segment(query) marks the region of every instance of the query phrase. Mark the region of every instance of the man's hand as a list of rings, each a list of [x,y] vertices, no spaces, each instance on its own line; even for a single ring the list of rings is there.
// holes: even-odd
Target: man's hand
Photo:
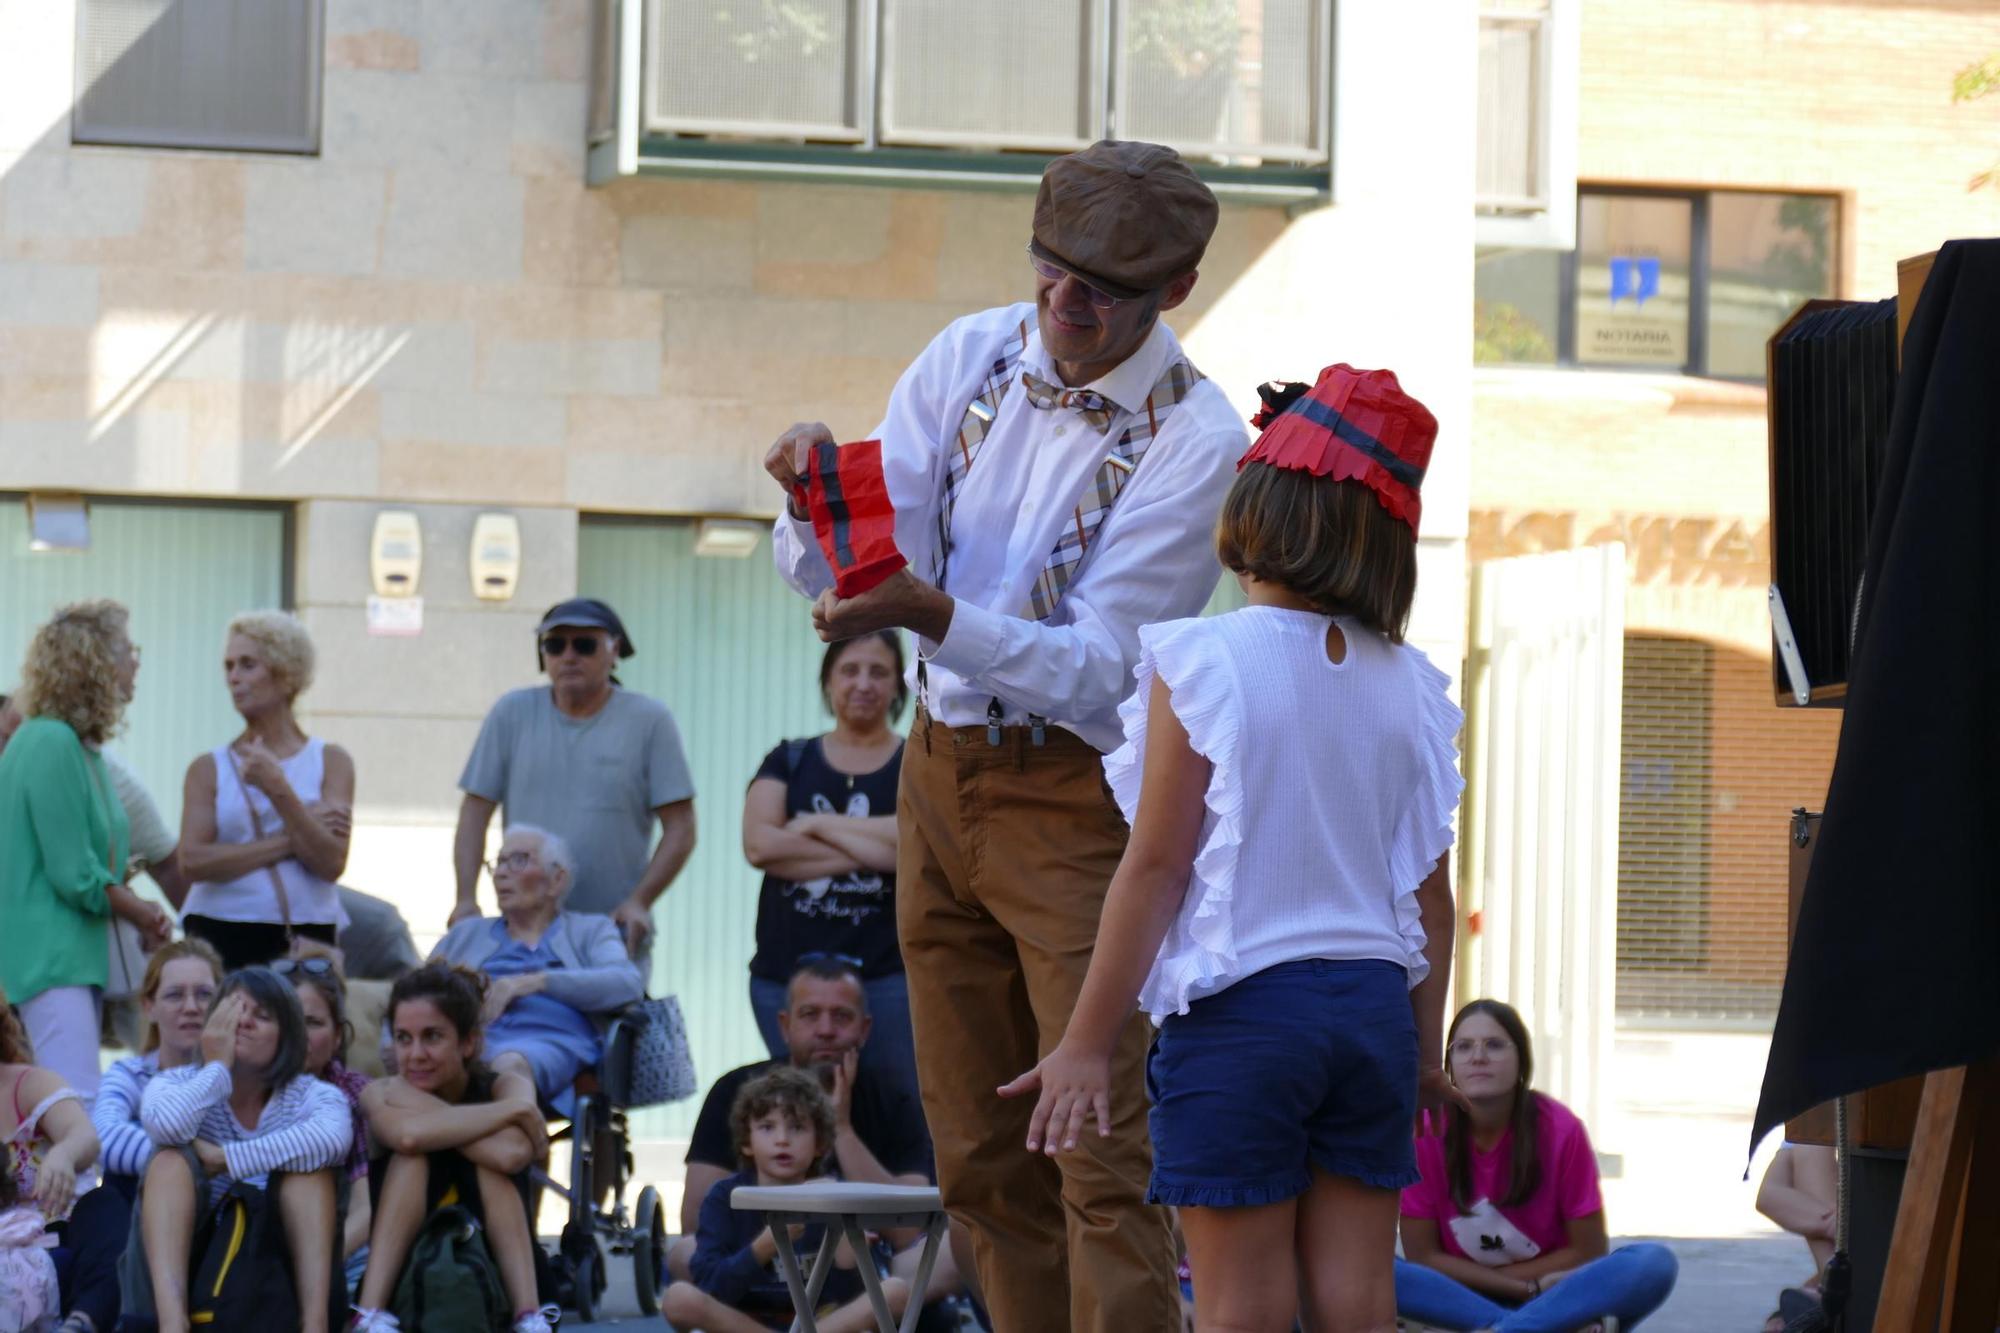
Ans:
[[[904,567],[867,592],[852,598],[841,598],[831,587],[821,594],[812,611],[814,628],[824,642],[834,642],[859,637],[885,628],[905,628],[935,642],[943,640],[949,629],[956,604],[951,597],[918,579]]]
[[[809,465],[811,449],[819,443],[835,443],[833,435],[822,422],[796,423],[769,448],[764,461],[765,470],[785,491],[787,498],[787,511],[794,519],[803,520],[806,516],[796,505],[793,489],[805,476]]]
[[[224,1174],[227,1170],[226,1156],[222,1147],[207,1139],[197,1138],[192,1145],[197,1157],[206,1171],[212,1175]]]
[[[654,930],[650,909],[634,898],[628,898],[611,912],[611,919],[619,928],[625,940],[628,952],[635,960],[644,952],[653,935]]]
[[[447,919],[447,929],[454,927],[463,920],[480,918],[481,914],[479,906],[476,900],[462,901],[455,904]]]
[[[852,1103],[859,1056],[858,1049],[851,1049],[843,1053],[839,1062],[830,1067],[830,1083],[828,1095],[833,1107],[837,1132],[852,1129]]]

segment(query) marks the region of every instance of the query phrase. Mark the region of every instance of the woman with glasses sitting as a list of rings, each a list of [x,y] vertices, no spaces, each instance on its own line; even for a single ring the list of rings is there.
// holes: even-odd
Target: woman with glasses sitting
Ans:
[[[602,1032],[613,1014],[644,997],[644,981],[611,917],[564,910],[563,901],[574,876],[572,856],[561,837],[518,823],[509,829],[496,860],[489,866],[501,915],[459,921],[432,952],[431,961],[452,963],[484,973],[489,979],[482,1016],[485,1054],[496,1070],[530,1077],[543,1104],[566,1116],[573,1111],[572,1085],[578,1074],[595,1066],[602,1057]]]
[[[1533,1058],[1526,1026],[1511,1005],[1483,998],[1464,1006],[1447,1030],[1447,1073],[1470,1110],[1446,1104],[1442,1137],[1421,1133],[1416,1144],[1421,1181],[1402,1193],[1401,1239],[1405,1258],[1395,1262],[1397,1314],[1441,1329],[1549,1333],[1598,1328],[1610,1316],[1629,1329],[1664,1303],[1675,1283],[1678,1261],[1665,1246],[1641,1242],[1610,1251],[1597,1164],[1587,1131],[1577,1116],[1556,1099],[1532,1090]]]
[[[340,914],[337,881],[346,866],[355,786],[355,766],[346,751],[305,733],[294,717],[297,697],[312,683],[315,650],[304,626],[288,612],[243,613],[231,621],[225,636],[223,668],[230,697],[245,726],[234,739],[194,759],[185,778],[180,853],[182,874],[192,885],[182,911],[186,933],[211,943],[230,972],[288,954],[295,936],[334,946]]]
[[[843,962],[862,977],[874,1029],[861,1059],[870,1074],[917,1093],[907,985],[897,935],[895,898],[896,806],[903,740],[893,727],[907,701],[903,648],[898,631],[886,630],[829,645],[818,672],[821,695],[835,725],[820,736],[784,741],[766,756],[746,792],[741,832],[745,857],[763,876],[756,922],[756,950],[750,965],[750,996],[758,1027],[774,1060],[788,1057],[777,1015],[786,1007],[787,983],[801,964],[825,960]]]

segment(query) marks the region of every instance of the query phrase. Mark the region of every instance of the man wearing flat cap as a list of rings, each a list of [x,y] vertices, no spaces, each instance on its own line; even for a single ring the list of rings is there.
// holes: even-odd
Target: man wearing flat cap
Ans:
[[[692,781],[675,722],[663,703],[620,687],[614,675],[617,661],[637,652],[615,610],[597,599],[577,598],[552,606],[536,629],[536,656],[549,681],[503,694],[485,719],[459,782],[463,795],[454,848],[457,900],[449,924],[479,913],[476,897],[488,826],[497,806],[506,825],[524,823],[557,833],[569,844],[576,861],[566,909],[607,914],[618,923],[635,958],[643,954],[652,935],[651,908],[686,863],[696,841]],[[651,839],[656,821],[661,833],[656,847]]]
[[[1051,163],[1040,182],[1027,257],[1035,300],[962,318],[945,329],[903,374],[875,433],[905,569],[856,597],[842,599],[804,511],[793,502],[776,524],[776,561],[788,583],[815,601],[814,624],[829,641],[895,625],[917,633],[919,713],[904,754],[899,803],[898,919],[911,996],[921,1089],[946,1205],[970,1227],[981,1284],[1001,1333],[1146,1333],[1180,1327],[1173,1250],[1165,1216],[1145,1202],[1150,1166],[1143,1070],[1150,1032],[1135,1014],[1112,1065],[1114,1131],[1053,1158],[1024,1151],[1032,1099],[1002,1101],[995,1092],[1059,1041],[1085,975],[1107,886],[1128,833],[1104,786],[1100,756],[1122,742],[1118,708],[1131,692],[1140,626],[1199,613],[1219,577],[1211,531],[1247,434],[1222,392],[1199,375],[1159,316],[1186,301],[1219,212],[1212,194],[1171,148],[1109,140]],[[818,423],[797,425],[770,448],[765,467],[787,491],[832,434]]]

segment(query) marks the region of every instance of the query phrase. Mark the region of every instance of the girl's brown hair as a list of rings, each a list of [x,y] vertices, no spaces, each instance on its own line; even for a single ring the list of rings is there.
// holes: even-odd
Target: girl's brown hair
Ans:
[[[150,1054],[160,1045],[158,1029],[149,1012],[157,998],[165,966],[180,959],[193,958],[208,964],[218,989],[224,977],[224,967],[215,949],[204,940],[190,936],[161,946],[150,956],[143,979],[140,996],[142,1010],[147,1012],[140,1054]]]
[[[4,989],[0,989],[0,1064],[33,1064],[33,1052],[25,1031],[8,1001]]]
[[[1512,1140],[1509,1182],[1502,1198],[1491,1200],[1497,1206],[1513,1206],[1533,1196],[1542,1178],[1538,1152],[1539,1096],[1531,1090],[1533,1063],[1529,1033],[1515,1008],[1496,999],[1479,999],[1465,1005],[1453,1019],[1446,1037],[1447,1052],[1464,1020],[1479,1013],[1490,1017],[1501,1027],[1515,1047],[1518,1059],[1517,1080],[1508,1116]],[[1475,1203],[1471,1178],[1471,1134],[1468,1114],[1453,1105],[1447,1105],[1444,1146],[1451,1198],[1461,1214],[1469,1213]]]
[[[82,741],[104,743],[118,730],[125,705],[117,679],[120,666],[114,645],[128,634],[129,615],[125,607],[115,601],[97,600],[64,605],[34,635],[23,663],[21,688],[15,704],[26,717],[50,717],[67,723]]]
[[[285,973],[296,989],[310,987],[321,996],[331,1016],[337,1043],[329,1064],[344,1065],[345,1057],[354,1039],[354,1028],[347,1015],[347,990],[340,958],[336,950],[317,941],[301,940],[294,950],[294,959],[322,958],[330,965],[325,972],[313,972],[297,966]]]
[[[835,1127],[832,1104],[814,1076],[790,1066],[780,1066],[746,1083],[737,1093],[730,1111],[731,1136],[740,1158],[747,1164],[750,1159],[750,1131],[754,1121],[776,1112],[814,1130],[816,1154],[812,1169],[814,1176],[824,1172],[834,1149]]]
[[[1217,555],[1226,569],[1289,589],[1326,615],[1348,615],[1395,642],[1403,641],[1416,586],[1416,538],[1409,525],[1389,513],[1365,484],[1252,462],[1242,467],[1225,500],[1216,527]]]

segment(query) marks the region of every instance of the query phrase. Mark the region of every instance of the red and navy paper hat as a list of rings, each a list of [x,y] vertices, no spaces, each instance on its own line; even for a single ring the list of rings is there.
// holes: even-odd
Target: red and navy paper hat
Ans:
[[[1238,465],[1254,462],[1341,480],[1358,480],[1371,487],[1386,510],[1417,531],[1421,512],[1420,487],[1439,430],[1435,418],[1422,404],[1402,390],[1393,371],[1359,371],[1342,362],[1325,368],[1309,391],[1298,385],[1266,385],[1259,391],[1267,406],[1251,420],[1262,432]]]

